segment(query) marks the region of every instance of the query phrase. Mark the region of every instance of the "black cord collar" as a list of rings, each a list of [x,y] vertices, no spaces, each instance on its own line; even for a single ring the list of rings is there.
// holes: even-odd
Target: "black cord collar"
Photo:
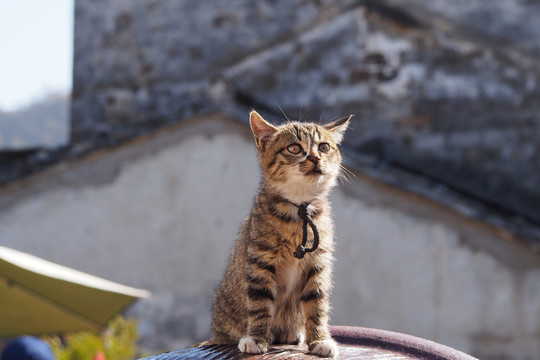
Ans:
[[[319,233],[317,228],[307,210],[310,203],[304,203],[300,205],[297,205],[291,202],[294,205],[298,207],[298,214],[299,218],[303,221],[303,235],[302,242],[293,253],[294,256],[299,259],[302,259],[306,253],[315,251],[318,247],[319,243]],[[306,248],[307,241],[308,235],[308,224],[311,228],[313,233],[313,246],[310,248]]]

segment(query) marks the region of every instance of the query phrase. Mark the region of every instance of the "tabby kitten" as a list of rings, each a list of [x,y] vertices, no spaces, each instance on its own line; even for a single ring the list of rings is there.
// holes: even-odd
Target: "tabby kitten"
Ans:
[[[257,147],[263,176],[261,185],[250,214],[244,221],[238,238],[232,250],[227,269],[214,297],[212,325],[214,336],[210,343],[238,343],[239,350],[246,353],[266,353],[269,343],[297,344],[306,341],[310,353],[322,356],[337,356],[338,349],[328,330],[329,299],[332,286],[331,276],[333,257],[333,227],[327,195],[336,182],[340,170],[341,156],[338,148],[351,116],[323,125],[308,123],[291,122],[277,127],[268,123],[254,110],[250,114],[250,123]]]

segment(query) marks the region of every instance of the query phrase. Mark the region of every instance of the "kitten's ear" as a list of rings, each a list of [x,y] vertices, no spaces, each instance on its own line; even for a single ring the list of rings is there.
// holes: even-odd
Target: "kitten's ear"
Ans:
[[[354,116],[353,115],[349,115],[324,125],[324,127],[332,133],[332,136],[335,142],[338,144],[343,140],[344,133],[347,128],[349,124],[350,119]]]
[[[264,120],[256,111],[250,111],[250,123],[251,129],[255,137],[255,142],[256,140],[257,147],[263,147],[266,143],[278,129],[269,123]]]

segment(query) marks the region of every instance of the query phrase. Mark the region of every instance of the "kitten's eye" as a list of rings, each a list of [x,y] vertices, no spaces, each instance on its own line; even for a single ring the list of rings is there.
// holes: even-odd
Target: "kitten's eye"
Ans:
[[[324,153],[328,152],[331,149],[329,144],[327,143],[322,143],[320,144],[319,145],[319,151],[323,152]]]
[[[287,149],[291,154],[298,154],[302,151],[302,147],[300,145],[296,144],[291,144],[293,145],[289,145]]]

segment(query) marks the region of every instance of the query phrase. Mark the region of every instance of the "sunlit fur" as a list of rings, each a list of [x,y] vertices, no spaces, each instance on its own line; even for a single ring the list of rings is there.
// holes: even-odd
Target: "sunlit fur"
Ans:
[[[333,257],[333,227],[327,195],[335,185],[341,169],[341,157],[338,147],[350,118],[344,118],[325,125],[291,122],[277,127],[268,123],[254,111],[250,115],[250,122],[257,146],[262,173],[261,185],[250,214],[244,221],[238,238],[232,250],[227,269],[214,297],[212,329],[214,336],[209,343],[237,343],[241,352],[252,353],[266,352],[270,343],[294,344],[305,341],[310,352],[323,356],[337,356],[337,348],[328,331],[329,298],[332,286],[331,276]],[[298,205],[307,204],[309,213],[317,227],[320,237],[319,247],[313,252],[307,253],[303,259],[294,258],[293,253],[302,240],[302,222],[298,216]],[[290,151],[295,144],[302,147],[298,155]],[[309,229],[309,239],[314,236]]]

